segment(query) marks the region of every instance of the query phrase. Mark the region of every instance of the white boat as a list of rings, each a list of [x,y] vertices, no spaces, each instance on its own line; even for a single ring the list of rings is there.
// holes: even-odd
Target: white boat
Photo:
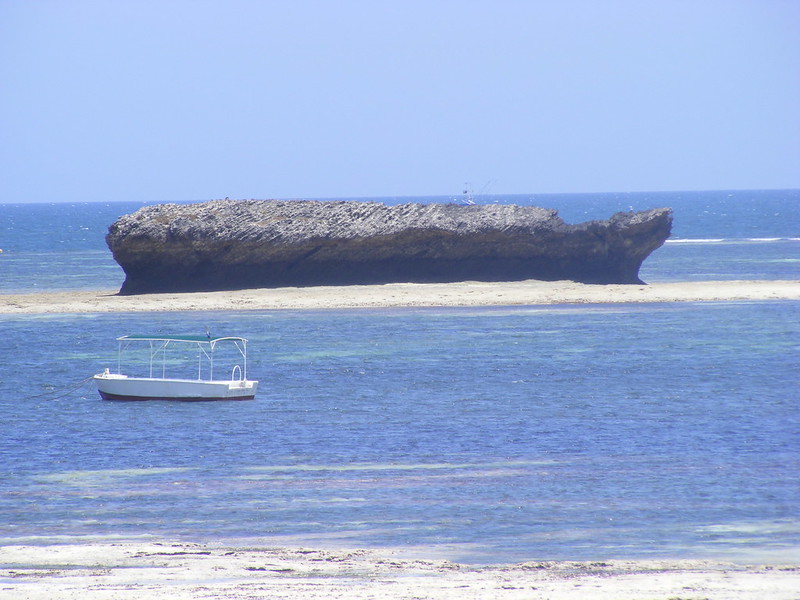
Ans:
[[[107,367],[103,373],[94,375],[93,379],[102,398],[108,400],[181,400],[190,401],[213,400],[246,400],[255,398],[258,382],[247,378],[247,339],[238,337],[128,335],[117,338],[119,343],[117,372],[111,372]],[[167,378],[167,350],[172,349],[179,354],[186,354],[193,346],[197,352],[197,378]],[[132,343],[149,345],[149,376],[133,376],[122,374],[122,356]],[[214,379],[214,352],[221,343],[227,348],[225,366],[231,368],[230,379]],[[236,361],[231,367],[231,353]],[[161,370],[160,377],[155,374],[155,370]]]

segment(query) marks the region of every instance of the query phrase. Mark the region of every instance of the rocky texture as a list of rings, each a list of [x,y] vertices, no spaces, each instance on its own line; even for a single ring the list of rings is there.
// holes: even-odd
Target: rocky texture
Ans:
[[[109,229],[106,243],[127,275],[120,294],[186,291],[202,291],[270,287],[402,282],[509,281],[529,279],[570,280],[586,283],[642,283],[637,274],[643,260],[670,236],[672,213],[668,207],[635,213],[617,213],[607,220],[568,225],[551,209],[505,205],[408,204],[393,206],[359,201],[223,201],[185,205],[170,204],[147,207],[120,218]]]

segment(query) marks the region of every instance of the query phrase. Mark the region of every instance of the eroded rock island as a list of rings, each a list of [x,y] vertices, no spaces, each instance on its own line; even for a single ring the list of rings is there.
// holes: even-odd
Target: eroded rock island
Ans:
[[[218,200],[195,204],[150,206],[124,216],[110,226],[106,242],[126,275],[120,294],[225,290],[268,287],[424,282],[550,280],[571,280],[584,283],[642,283],[638,275],[643,260],[670,236],[672,209],[660,208],[639,212],[618,213],[606,220],[567,225],[553,209],[507,205],[408,204],[389,206],[375,202],[333,201]]]

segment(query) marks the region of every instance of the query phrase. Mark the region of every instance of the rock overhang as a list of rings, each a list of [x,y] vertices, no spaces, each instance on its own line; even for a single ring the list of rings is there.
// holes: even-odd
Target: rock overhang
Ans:
[[[127,274],[121,294],[321,285],[477,280],[492,281],[535,279],[567,279],[587,283],[641,283],[637,274],[643,260],[666,241],[671,231],[672,213],[670,208],[616,214],[605,220],[569,225],[553,209],[512,205],[403,204],[390,206],[374,202],[330,201],[225,200],[193,204],[168,204],[145,207],[112,223],[106,239],[114,257]]]

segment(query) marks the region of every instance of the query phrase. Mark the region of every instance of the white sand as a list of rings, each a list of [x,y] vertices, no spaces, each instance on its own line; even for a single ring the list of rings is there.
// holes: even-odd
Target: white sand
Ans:
[[[532,280],[521,282],[465,282],[445,284],[395,284],[360,286],[333,286],[242,290],[217,292],[120,296],[114,291],[85,291],[0,295],[0,313],[11,314],[211,310],[316,309],[398,307],[475,306],[499,306],[589,303],[689,302],[746,300],[800,299],[800,281],[723,281],[660,283],[645,285],[588,285],[565,281],[546,282]]]
[[[0,600],[121,600],[163,598],[178,600],[237,598],[300,599],[459,599],[642,600],[756,599],[795,600],[800,596],[800,569],[799,565],[748,566],[697,560],[573,562],[532,562],[505,566],[473,567],[445,561],[400,559],[391,550],[315,550],[276,548],[240,548],[181,543],[122,543],[0,547]]]

